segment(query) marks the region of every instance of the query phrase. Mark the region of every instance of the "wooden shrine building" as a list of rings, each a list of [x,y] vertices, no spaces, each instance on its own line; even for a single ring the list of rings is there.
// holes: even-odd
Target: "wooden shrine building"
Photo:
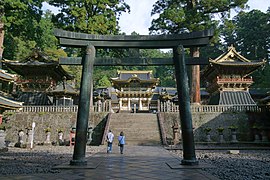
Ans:
[[[1,69],[0,70],[0,82],[1,86],[0,91],[0,125],[1,125],[3,121],[3,117],[2,115],[5,110],[14,110],[22,108],[23,103],[21,102],[15,101],[12,95],[13,85],[14,85],[14,81],[16,77],[15,75],[8,73],[5,70]]]
[[[202,77],[206,79],[207,85],[207,91],[211,94],[210,97],[209,104],[214,105],[251,105],[255,103],[251,96],[249,92],[249,88],[252,84],[254,79],[249,75],[265,64],[266,60],[258,61],[253,61],[249,60],[242,56],[237,52],[233,46],[230,46],[227,51],[215,59],[209,59],[210,64],[203,70]]]
[[[22,108],[22,102],[15,101],[12,95],[13,85],[14,81],[16,77],[15,75],[8,73],[5,70],[1,69],[0,70],[0,81],[1,85],[0,94],[0,114],[1,114],[7,109],[13,109],[13,110],[17,109]]]
[[[154,89],[159,82],[159,79],[153,77],[152,71],[118,71],[118,77],[114,78],[111,79],[112,83],[112,85],[116,90],[115,92],[118,99],[119,111],[149,111]]]
[[[56,86],[62,81],[65,76],[67,80],[71,80],[74,78],[66,72],[58,62],[51,59],[46,55],[37,50],[33,50],[32,54],[24,60],[20,61],[3,60],[3,65],[15,72],[19,75],[15,82],[16,86],[17,97],[16,100],[24,102],[24,105],[53,105],[53,100],[48,97],[47,92],[47,88],[55,89]]]
[[[47,95],[53,97],[53,105],[60,106],[71,106],[78,103],[78,99],[79,91],[74,88],[71,84],[66,81],[66,77],[64,76],[63,80],[58,82],[59,83],[55,86],[51,85],[46,91]]]

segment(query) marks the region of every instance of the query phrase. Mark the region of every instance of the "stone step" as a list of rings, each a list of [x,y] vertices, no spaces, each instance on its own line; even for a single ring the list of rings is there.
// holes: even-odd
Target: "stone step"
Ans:
[[[129,113],[120,114],[122,113],[118,113],[116,114],[112,114],[111,118],[110,123],[109,129],[111,129],[115,135],[116,139],[115,143],[117,144],[117,138],[121,131],[123,131],[126,137],[126,143],[132,145],[152,145],[156,144],[160,145],[161,143],[159,128],[156,114],[145,113],[127,114]]]
[[[113,128],[120,128],[118,129],[122,128],[135,129],[133,128],[140,129],[158,129],[158,127],[157,122],[152,124],[141,124],[143,123],[138,124],[130,123],[131,124],[127,123],[123,124],[124,123],[110,123],[110,127]],[[141,126],[143,125],[143,127]]]
[[[137,139],[139,140],[134,139],[136,140],[128,140],[126,141],[126,145],[158,145],[162,144],[160,142],[160,140],[145,140]],[[118,142],[119,141],[114,141],[113,144],[115,146],[117,146]]]

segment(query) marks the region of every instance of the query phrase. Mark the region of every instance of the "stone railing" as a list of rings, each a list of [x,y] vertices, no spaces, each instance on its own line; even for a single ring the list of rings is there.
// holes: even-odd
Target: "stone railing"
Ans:
[[[268,107],[266,106],[248,105],[191,105],[191,111],[192,113],[199,112],[247,112],[245,111],[259,112],[263,111],[268,110]],[[171,102],[160,102],[160,112],[178,112],[179,110],[179,106]],[[180,107],[181,109],[181,106]]]
[[[244,112],[248,111],[255,112],[259,112],[267,110],[269,110],[269,106],[246,105],[245,105],[191,105],[191,111],[192,113],[201,112],[210,112],[208,113],[215,112]],[[24,106],[19,110],[16,111],[20,112],[77,112],[78,110],[78,106]],[[179,106],[173,103],[169,102],[163,102],[165,103],[160,103],[160,107],[159,111],[162,112],[179,112]],[[94,112],[111,112],[112,107],[110,102],[102,103],[95,103],[92,108]],[[9,112],[13,112],[16,110],[9,110]]]
[[[23,106],[21,110],[18,112],[77,112],[78,110],[78,106]]]

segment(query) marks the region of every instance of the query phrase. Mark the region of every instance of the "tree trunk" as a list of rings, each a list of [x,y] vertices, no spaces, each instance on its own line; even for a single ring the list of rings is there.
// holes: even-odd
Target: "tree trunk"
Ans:
[[[191,103],[194,104],[200,104],[201,99],[200,94],[200,66],[198,65],[193,65],[191,69]],[[199,57],[200,52],[199,51],[199,47],[193,47],[195,48],[191,48],[190,51],[192,57]]]
[[[0,61],[2,59],[3,53],[4,47],[3,49],[4,37],[4,23],[0,22]]]

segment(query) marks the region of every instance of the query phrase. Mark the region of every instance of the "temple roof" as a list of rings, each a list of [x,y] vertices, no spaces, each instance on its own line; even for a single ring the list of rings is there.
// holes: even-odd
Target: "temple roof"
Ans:
[[[21,61],[3,60],[2,59],[3,64],[18,74],[25,77],[30,76],[48,76],[58,80],[63,78],[63,76],[66,76],[67,80],[70,80],[74,78],[64,70],[60,64],[56,61],[51,60],[48,56],[36,50],[34,50],[30,56],[25,59]]]
[[[22,106],[23,102],[19,102],[12,100],[6,98],[1,95],[0,96],[0,106],[1,108],[10,109],[15,109],[22,108]]]
[[[24,105],[30,105],[34,106],[45,105],[51,105],[53,104],[52,99],[49,98],[45,93],[41,92],[19,92],[17,97],[16,100],[24,103]]]
[[[58,84],[54,89],[49,89],[47,90],[47,94],[52,95],[62,95],[60,96],[67,95],[77,95],[80,93],[68,83],[64,81],[63,81],[59,83]]]
[[[136,80],[140,82],[141,83],[152,83],[156,84],[160,81],[159,80],[158,78],[154,78],[152,74],[152,71],[118,71],[118,77],[114,78],[111,78],[113,84],[122,83],[129,83],[133,80]]]
[[[230,46],[226,52],[225,52],[215,59],[209,59],[210,64],[204,69],[202,73],[205,78],[210,79],[214,78],[219,75],[239,75],[242,77],[244,77],[250,74],[266,63],[266,61],[265,60],[259,61],[252,61],[247,59],[238,53],[233,46]]]
[[[10,82],[10,81],[14,81],[15,77],[15,75],[8,73],[4,70],[2,69],[0,69],[0,80]]]
[[[256,104],[252,98],[249,92],[247,91],[223,91],[211,96],[209,103],[211,105],[254,105]]]

